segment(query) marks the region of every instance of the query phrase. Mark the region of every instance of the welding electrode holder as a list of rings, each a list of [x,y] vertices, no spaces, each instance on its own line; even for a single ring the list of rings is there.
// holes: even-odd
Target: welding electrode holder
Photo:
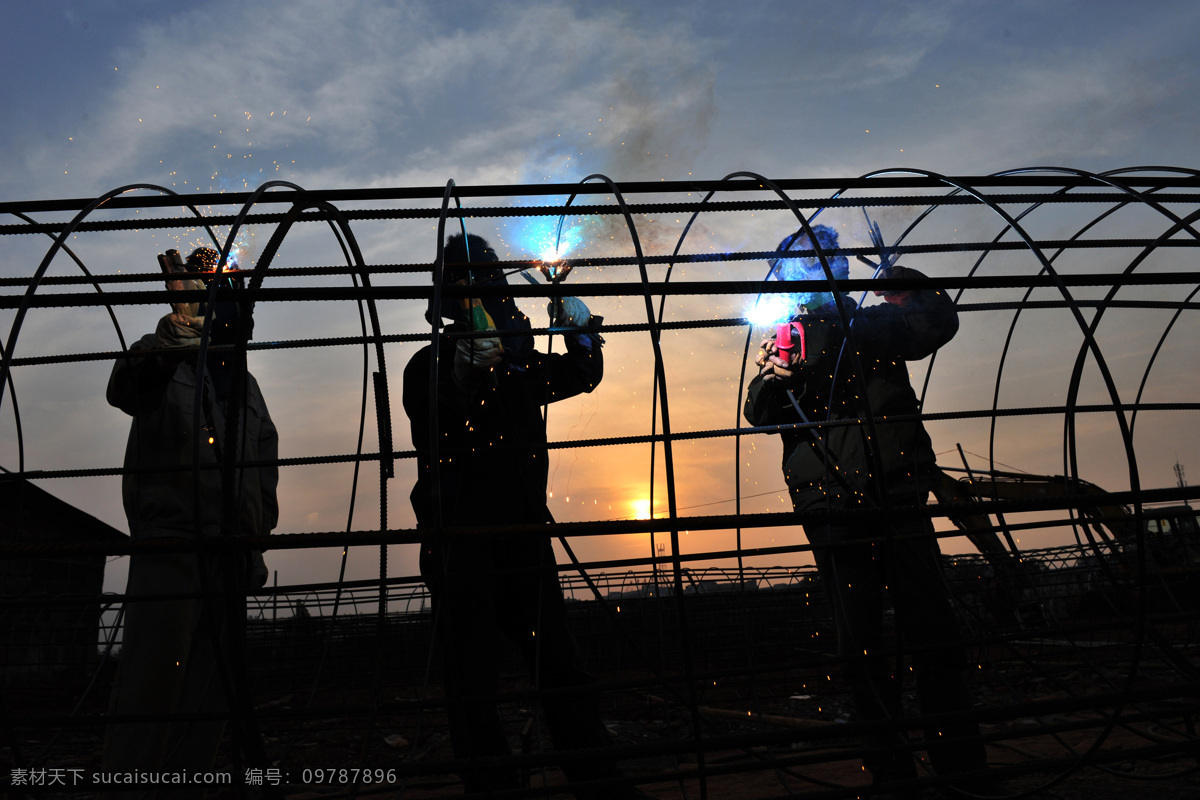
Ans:
[[[561,260],[550,262],[542,260],[538,262],[538,268],[548,282],[555,283],[563,281],[572,269],[571,265]]]
[[[798,323],[790,321],[777,326],[776,345],[781,357],[790,363],[793,350],[799,345],[799,360],[804,361],[806,357],[804,329]]]
[[[562,282],[573,268],[562,260],[550,262],[543,260],[538,262],[538,269],[547,281],[552,284],[556,284]],[[552,302],[553,307],[552,320],[557,319],[563,312],[563,306],[561,298],[555,298]]]

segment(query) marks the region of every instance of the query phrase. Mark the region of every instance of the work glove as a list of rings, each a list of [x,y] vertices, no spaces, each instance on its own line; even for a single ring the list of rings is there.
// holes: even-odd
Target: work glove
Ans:
[[[502,361],[502,347],[499,337],[480,337],[458,339],[455,350],[453,374],[456,385],[464,389],[474,384],[472,371],[484,372],[498,366]]]
[[[548,306],[548,312],[551,318],[551,326],[556,327],[574,328],[576,332],[569,334],[578,343],[590,351],[595,343],[604,344],[605,340],[595,329],[600,327],[604,318],[592,315],[585,302],[573,297],[566,297],[559,300],[551,300]]]
[[[590,311],[584,302],[574,297],[565,297],[560,299],[551,300],[547,309],[553,327],[586,328],[592,316]]]
[[[908,305],[912,297],[913,290],[888,290],[884,291],[878,290],[873,293],[877,296],[882,296],[886,302],[903,308]],[[924,278],[922,274],[916,271],[900,265],[893,265],[881,273],[879,277],[884,278]]]
[[[778,340],[778,329],[773,330],[771,334],[760,343],[760,350],[755,360],[756,365],[760,367],[760,375],[765,383],[781,379],[789,379],[795,376],[796,370],[803,359],[804,352],[803,341],[804,332],[801,323],[789,323],[793,326],[791,348],[780,349]]]

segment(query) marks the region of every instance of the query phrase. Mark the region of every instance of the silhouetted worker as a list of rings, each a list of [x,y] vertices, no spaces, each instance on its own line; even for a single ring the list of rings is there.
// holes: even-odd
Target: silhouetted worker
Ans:
[[[574,329],[564,336],[566,353],[550,355],[535,351],[530,322],[510,298],[484,295],[473,310],[470,301],[445,299],[439,313],[453,322],[438,339],[438,386],[431,392],[430,371],[434,350],[428,346],[416,353],[404,370],[403,399],[418,456],[418,479],[410,495],[419,528],[452,527],[552,523],[546,499],[548,453],[543,405],[593,391],[603,376],[602,340],[589,330],[594,322],[585,304],[573,297],[554,304],[554,325]],[[511,752],[496,704],[502,635],[516,645],[533,676],[552,741],[558,750],[604,747],[610,742],[599,713],[592,677],[579,666],[549,537],[462,533],[437,537],[431,533],[422,544],[420,566],[431,595],[437,638],[443,649],[448,720],[455,756],[474,761],[460,776],[468,793],[519,788],[517,769],[482,762]],[[453,235],[446,242],[444,283],[467,283],[466,264],[470,263],[470,283],[481,286],[507,285],[494,251],[482,237]],[[564,772],[573,783],[618,776],[611,758],[564,764]],[[635,789],[577,790],[580,798],[641,797]],[[437,464],[431,450],[431,402],[436,404]],[[479,337],[452,337],[468,330],[486,331]],[[517,335],[486,335],[487,326]],[[434,468],[440,494],[435,496]]]
[[[894,605],[897,634],[912,659],[922,714],[962,711],[973,707],[965,681],[965,654],[942,571],[934,528],[928,518],[888,515],[885,509],[925,505],[936,460],[929,437],[919,419],[920,407],[909,380],[907,361],[924,359],[955,336],[958,326],[956,307],[946,294],[933,287],[881,293],[887,303],[859,308],[847,294],[840,299],[852,326],[847,338],[832,292],[800,294],[795,316],[764,340],[757,362],[761,370],[749,386],[744,413],[751,425],[811,423],[817,426],[783,431],[783,472],[796,511],[880,510],[865,521],[838,520],[804,525],[822,581],[829,592],[838,633],[839,651],[860,721],[881,723],[879,731],[864,736],[864,762],[878,785],[916,777],[915,763],[898,725],[885,725],[902,717],[900,680],[884,649],[883,593],[886,589]],[[975,722],[958,722],[925,728],[925,745],[934,768],[942,775],[983,770],[987,761]],[[773,278],[826,280],[817,257],[772,260]],[[812,228],[822,252],[838,248],[837,233],[820,224]],[[815,249],[801,230],[780,243],[780,251]],[[896,265],[881,277],[925,279],[920,272]],[[849,277],[845,256],[827,257],[835,278]],[[979,789],[986,782],[981,778],[968,788]]]
[[[188,715],[228,711],[231,663],[238,649],[238,605],[243,621],[246,588],[263,586],[267,576],[261,553],[232,552],[228,555],[141,552],[130,557],[122,648],[110,706],[111,714],[173,717],[154,721],[113,723],[106,730],[102,767],[106,773],[210,771],[225,723],[224,719],[187,719]],[[255,378],[234,368],[230,350],[210,350],[205,363],[200,420],[193,417],[199,345],[204,319],[198,303],[172,303],[173,312],[160,320],[156,330],[130,347],[132,353],[161,349],[169,352],[118,359],[106,390],[108,402],[133,417],[124,463],[123,500],[132,540],[222,536],[222,468],[210,468],[220,464],[277,460],[277,435]],[[260,536],[269,534],[278,521],[276,466],[234,466],[231,487],[234,507],[226,511],[235,535]],[[210,340],[213,345],[229,344],[252,328],[251,305],[220,301],[214,310]],[[203,796],[205,786],[140,786],[120,796]],[[213,272],[220,254],[202,247],[188,256],[186,271]],[[167,280],[171,290],[203,289],[207,280]],[[236,423],[234,450],[228,451],[227,425]],[[196,448],[199,452],[198,485],[192,467]]]

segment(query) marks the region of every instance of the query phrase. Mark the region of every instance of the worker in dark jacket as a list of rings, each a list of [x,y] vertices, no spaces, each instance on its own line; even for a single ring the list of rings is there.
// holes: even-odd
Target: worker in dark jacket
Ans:
[[[749,386],[744,413],[751,425],[804,423],[803,427],[783,431],[783,471],[796,511],[830,513],[819,523],[804,523],[820,576],[830,595],[838,632],[839,649],[860,721],[881,723],[864,738],[864,764],[880,783],[915,777],[915,763],[896,722],[901,716],[899,665],[883,650],[883,591],[887,590],[894,606],[898,638],[912,658],[922,714],[962,711],[973,705],[964,681],[965,656],[944,578],[932,523],[927,517],[887,514],[888,508],[921,506],[926,502],[935,461],[930,439],[918,418],[920,406],[909,381],[907,362],[925,358],[949,341],[959,328],[954,304],[944,292],[932,287],[881,293],[886,303],[858,308],[849,296],[818,292],[802,296],[795,316],[765,339],[757,361],[760,371]],[[926,728],[924,742],[934,767],[943,774],[983,770],[986,757],[974,723],[960,722]],[[823,280],[827,277],[816,257],[779,259],[774,273],[781,278]],[[825,226],[814,226],[820,250],[837,249],[837,234]],[[801,230],[781,243],[780,250],[815,249]],[[881,277],[924,280],[920,272],[896,265]],[[834,278],[849,277],[845,256],[827,257]],[[850,519],[836,513],[855,509],[877,511]],[[848,337],[838,300],[850,324]]]
[[[107,401],[132,417],[122,480],[124,505],[133,541],[214,537],[223,534],[223,517],[233,536],[267,536],[277,523],[277,433],[256,380],[247,372],[236,376],[228,348],[209,350],[203,371],[198,369],[198,351],[205,320],[199,304],[177,302],[155,329],[130,347],[130,357],[115,362],[107,389]],[[206,773],[212,768],[222,734],[229,709],[230,669],[242,633],[236,622],[245,618],[245,592],[263,586],[268,575],[260,552],[221,554],[191,552],[139,552],[130,557],[121,654],[110,703],[110,713],[151,718],[109,724],[104,741],[103,766],[105,773]],[[250,331],[250,305],[221,302],[213,309],[211,344],[227,346]],[[112,797],[203,797],[205,785],[164,788],[156,785],[130,788]],[[187,259],[188,272],[212,272],[220,255],[212,248],[199,248]],[[224,497],[221,464],[259,462],[256,466],[234,468],[230,497]],[[203,280],[168,280],[171,290],[205,289]],[[201,382],[200,420],[194,417],[197,380]],[[232,451],[227,428],[237,425]],[[235,505],[224,514],[226,499]]]
[[[429,531],[422,545],[420,568],[431,594],[437,638],[443,649],[448,718],[455,755],[477,762],[460,774],[468,793],[519,788],[516,769],[478,761],[511,752],[496,704],[502,635],[517,646],[536,682],[551,739],[559,750],[602,747],[609,743],[589,676],[577,663],[576,649],[566,623],[565,605],[549,537],[440,531],[448,528],[552,523],[545,496],[548,458],[543,406],[594,390],[603,376],[601,338],[589,329],[594,322],[586,306],[574,297],[551,303],[552,325],[572,329],[564,336],[566,353],[548,355],[534,350],[530,323],[510,297],[483,297],[472,311],[469,300],[446,299],[439,313],[454,321],[439,338],[437,386],[431,391],[432,346],[416,352],[404,372],[403,399],[418,457],[418,479],[410,495],[419,527]],[[506,285],[494,251],[482,237],[454,235],[447,241],[445,282],[489,286]],[[599,758],[563,767],[570,781],[584,781],[616,777],[615,762]],[[579,797],[632,797],[634,790],[617,788],[599,792],[577,791]]]

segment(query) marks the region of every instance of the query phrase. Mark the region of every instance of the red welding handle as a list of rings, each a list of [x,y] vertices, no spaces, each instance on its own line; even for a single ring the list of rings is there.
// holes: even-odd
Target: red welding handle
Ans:
[[[790,363],[792,353],[798,341],[799,347],[799,361],[804,361],[806,356],[804,330],[802,326],[792,322],[778,325],[776,339],[776,345],[783,358]]]

